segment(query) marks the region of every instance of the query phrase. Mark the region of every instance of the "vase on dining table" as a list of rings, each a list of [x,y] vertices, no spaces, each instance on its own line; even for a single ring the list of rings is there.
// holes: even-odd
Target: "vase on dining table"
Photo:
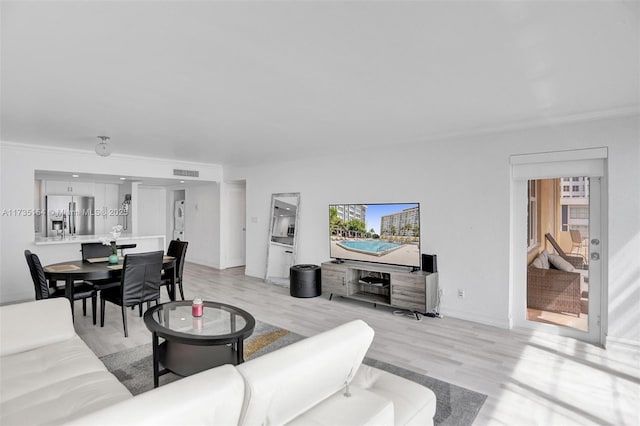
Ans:
[[[117,254],[113,254],[109,256],[108,261],[109,264],[118,264],[119,260],[119,258]]]

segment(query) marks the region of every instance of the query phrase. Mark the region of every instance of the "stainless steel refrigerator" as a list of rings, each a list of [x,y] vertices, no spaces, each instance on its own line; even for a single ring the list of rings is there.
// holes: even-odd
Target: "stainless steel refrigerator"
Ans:
[[[46,237],[83,235],[93,235],[95,214],[94,207],[94,197],[82,196],[68,196],[50,195],[45,197],[46,201]]]

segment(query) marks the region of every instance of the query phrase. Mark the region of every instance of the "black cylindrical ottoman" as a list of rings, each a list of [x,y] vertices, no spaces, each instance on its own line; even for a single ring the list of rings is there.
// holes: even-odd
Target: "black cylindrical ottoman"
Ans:
[[[316,297],[321,295],[321,269],[319,265],[305,264],[290,266],[290,295],[294,297],[305,298]]]

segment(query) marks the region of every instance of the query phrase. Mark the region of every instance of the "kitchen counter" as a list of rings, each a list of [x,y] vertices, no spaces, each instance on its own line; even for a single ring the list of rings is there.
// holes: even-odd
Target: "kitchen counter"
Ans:
[[[70,236],[65,236],[64,238],[56,237],[35,237],[34,244],[37,245],[50,245],[69,244],[91,242],[99,242],[100,238],[106,237],[113,239],[112,234],[103,234],[101,235],[92,235]],[[122,234],[117,238],[117,242],[133,240],[139,240],[165,238],[165,235],[144,235]]]
[[[81,244],[88,242],[99,242],[99,238],[103,237],[114,238],[109,234],[102,234],[100,235],[87,235],[61,238],[57,237],[36,237],[34,242],[35,248],[31,248],[32,251],[36,252],[39,256],[43,265],[71,260],[81,260]],[[117,244],[136,244],[135,248],[126,249],[126,254],[148,252],[160,250],[165,252],[166,248],[166,235],[142,235],[122,234],[116,241]]]

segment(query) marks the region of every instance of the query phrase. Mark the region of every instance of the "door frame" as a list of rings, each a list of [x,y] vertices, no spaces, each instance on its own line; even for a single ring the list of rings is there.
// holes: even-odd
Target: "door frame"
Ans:
[[[510,242],[509,327],[514,327],[539,330],[551,333],[575,338],[579,340],[605,346],[608,320],[608,286],[607,277],[608,263],[607,236],[608,226],[607,172],[606,168],[607,148],[588,149],[515,155],[510,158],[511,170]],[[593,178],[600,177],[600,230],[595,232],[600,236],[601,243],[598,249],[600,253],[600,289],[599,293],[600,315],[599,332],[587,339],[588,333],[567,327],[532,322],[526,319],[527,248],[527,184],[529,179],[538,179],[557,178],[563,176],[586,176]],[[590,314],[589,325],[591,329],[593,322]],[[592,312],[592,304],[590,299],[590,312]]]
[[[220,218],[220,269],[224,269],[246,265],[246,181],[226,181],[221,183],[220,190],[221,203]],[[239,244],[240,250],[243,254],[243,259],[238,258],[234,259],[228,256],[231,251],[231,244]],[[232,225],[231,215],[242,216],[242,229],[231,229]],[[238,193],[243,201],[240,205],[232,205],[232,200],[231,193]]]

